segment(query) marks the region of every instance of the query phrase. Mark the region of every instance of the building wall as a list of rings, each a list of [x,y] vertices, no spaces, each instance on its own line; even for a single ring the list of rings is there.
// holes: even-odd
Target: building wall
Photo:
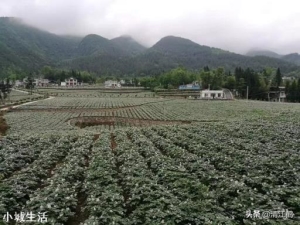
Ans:
[[[49,84],[49,80],[47,79],[34,79],[34,82],[33,82],[35,86],[42,87],[50,85]]]
[[[224,98],[224,92],[221,90],[205,90],[201,92],[201,96],[199,97],[204,98],[213,99],[213,98],[217,99]]]
[[[16,87],[23,86],[24,85],[23,81],[17,80],[16,79],[15,85]]]
[[[121,87],[121,84],[120,83],[116,81],[108,80],[109,81],[105,81],[105,83],[104,83],[106,88],[107,88]]]
[[[179,88],[179,90],[200,90],[200,86],[198,85],[180,85]]]
[[[65,80],[66,86],[77,86],[79,84],[77,80],[78,79],[70,78]]]

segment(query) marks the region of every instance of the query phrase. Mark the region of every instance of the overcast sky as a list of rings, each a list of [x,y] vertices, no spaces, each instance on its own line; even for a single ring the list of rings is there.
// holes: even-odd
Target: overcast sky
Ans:
[[[130,35],[145,46],[151,46],[161,38],[168,35],[172,35],[184,37],[203,45],[222,48],[233,52],[244,53],[253,48],[266,49],[272,50],[282,54],[294,52],[300,52],[300,2],[296,0],[204,0],[116,0],[0,0],[0,16],[11,16],[18,17],[31,24],[57,34],[74,34],[83,36],[92,33],[98,34],[109,39],[126,34]]]

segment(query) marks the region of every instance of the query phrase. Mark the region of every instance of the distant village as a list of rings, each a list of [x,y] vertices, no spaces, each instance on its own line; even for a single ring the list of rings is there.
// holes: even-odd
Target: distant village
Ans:
[[[189,97],[195,98],[218,100],[227,100],[234,99],[234,96],[237,96],[236,90],[230,90],[222,88],[221,90],[211,90],[210,88],[202,89],[201,85],[196,81],[190,84],[181,85],[178,87],[178,91],[186,92],[190,91],[195,93]],[[36,88],[58,87],[67,88],[79,88],[85,86],[90,86],[86,83],[80,82],[75,78],[71,77],[66,79],[58,84],[49,80],[50,79],[38,78],[34,79],[33,84]],[[268,93],[268,101],[286,102],[286,98],[285,87],[281,85],[280,87],[274,88],[271,87]],[[115,89],[121,88],[127,86],[125,80],[107,80],[103,83],[105,88],[117,88]],[[22,80],[16,80],[14,84],[15,88],[16,87],[26,88],[25,87],[27,81],[27,77]],[[282,77],[283,82],[288,81],[293,81],[294,77]]]
[[[81,82],[80,82],[75,78],[71,77],[67,79],[66,79],[58,84],[54,82],[52,82],[48,79],[40,78],[35,78],[33,82],[33,85],[36,87],[68,87],[72,88],[73,87],[77,87],[88,86],[89,84]],[[104,82],[104,87],[107,88],[120,88],[124,85],[126,85],[125,80],[115,81],[117,80],[108,80]],[[14,84],[15,87],[25,87],[28,78],[24,78],[23,80],[16,80]]]

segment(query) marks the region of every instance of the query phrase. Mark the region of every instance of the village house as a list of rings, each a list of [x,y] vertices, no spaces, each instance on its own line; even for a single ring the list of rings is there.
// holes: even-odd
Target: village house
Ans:
[[[284,76],[283,78],[282,76],[282,81],[285,83],[287,81],[293,82],[291,81],[295,80],[295,77],[290,77]]]
[[[268,92],[268,100],[274,102],[285,102],[286,100],[285,87],[283,86],[279,86],[281,87],[270,87],[270,90]]]
[[[104,86],[105,84],[105,88],[121,88],[121,86],[120,82],[111,80],[107,80],[106,82],[105,80]]]
[[[49,86],[49,80],[48,79],[36,78],[38,79],[34,79],[34,86],[39,87],[45,87]]]
[[[20,80],[16,80],[14,84],[15,87],[20,87],[24,86],[24,82]]]
[[[223,99],[225,98],[224,91],[222,90],[213,90],[205,89],[207,90],[202,90],[200,93],[200,98],[205,99]]]
[[[61,82],[61,86],[64,87],[73,87],[81,85],[76,78],[70,77],[72,78],[67,79],[66,78],[64,82]]]
[[[234,98],[230,90],[222,88],[224,89],[220,90],[213,90],[207,89],[200,91],[200,99],[204,99],[225,100],[230,100],[234,99]]]
[[[198,82],[193,82],[192,84],[182,85],[179,86],[179,90],[200,90],[200,84],[199,86]]]

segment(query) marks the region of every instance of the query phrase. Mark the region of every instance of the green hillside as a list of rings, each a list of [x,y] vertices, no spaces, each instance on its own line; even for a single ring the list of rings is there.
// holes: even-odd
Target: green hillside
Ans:
[[[300,65],[300,55],[297,53],[291,53],[293,54],[284,55],[281,59],[289,62],[294,63],[298,65]]]
[[[187,39],[171,36],[163,38],[151,48],[141,55],[137,56],[135,59],[136,70],[141,72],[154,71],[158,71],[171,69],[179,66],[183,66],[189,69],[197,69],[202,68],[205,66],[209,66],[210,68],[223,67],[228,70],[232,70],[236,67],[241,67],[243,68],[250,67],[256,70],[261,70],[267,67],[271,67],[275,68],[279,67],[286,73],[299,69],[297,65],[278,59],[261,56],[249,57],[233,53],[219,49],[200,45]]]
[[[5,76],[8,70],[17,71],[26,73],[38,71],[43,67],[47,65],[58,68],[86,70],[97,73],[99,75],[155,75],[179,66],[183,66],[191,70],[201,69],[205,66],[209,66],[210,68],[223,67],[227,70],[233,70],[237,67],[245,68],[250,67],[255,70],[261,70],[267,67],[275,68],[280,67],[283,73],[288,74],[300,70],[298,64],[297,57],[292,56],[285,60],[261,56],[250,57],[233,53],[220,49],[203,46],[184,38],[171,36],[164,37],[153,46],[147,49],[129,36],[123,36],[110,40],[95,34],[90,34],[83,38],[70,36],[60,36],[43,31],[25,24],[21,20],[14,18],[0,18],[0,76]]]
[[[140,44],[131,37],[129,36],[124,35],[110,40],[111,43],[118,46],[118,47],[129,55],[136,55],[145,51],[147,48]]]
[[[127,54],[122,49],[110,42],[110,40],[95,34],[90,34],[83,38],[83,39],[79,44],[77,50],[78,56],[86,56],[97,55],[101,55],[106,54],[104,55],[123,56]]]
[[[300,65],[300,55],[297,53],[293,53],[285,55],[281,55],[271,51],[265,50],[261,50],[257,51],[251,51],[246,54],[248,56],[264,56],[274,58],[280,59],[285,61],[291,63],[298,65]]]
[[[15,18],[0,18],[0,69],[11,68],[24,69],[30,71],[39,69],[45,65],[55,65],[60,60],[72,57],[78,44],[77,39],[71,38],[63,37],[46,32],[24,24],[19,20]]]

